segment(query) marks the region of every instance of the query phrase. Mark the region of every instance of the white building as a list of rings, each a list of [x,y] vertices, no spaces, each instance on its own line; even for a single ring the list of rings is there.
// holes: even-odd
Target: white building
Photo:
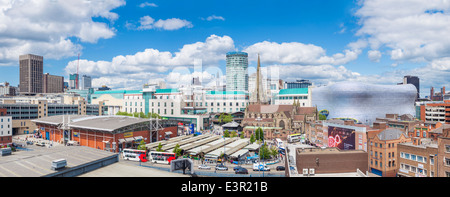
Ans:
[[[12,116],[0,116],[0,146],[4,146],[8,145],[12,143]]]
[[[241,111],[245,111],[245,109],[249,103],[249,95],[243,91],[208,91],[205,96],[205,100],[204,105],[208,113],[232,113]]]
[[[311,88],[297,88],[295,89],[284,89],[280,90],[278,95],[275,98],[275,105],[291,105],[295,103],[299,103],[300,107],[312,107],[311,96]]]
[[[183,100],[183,94],[177,89],[157,89],[155,93],[153,94],[153,98],[149,100],[149,111],[152,113],[156,113],[160,115],[160,116],[171,115],[179,115],[181,114],[181,110],[185,105],[184,101]]]
[[[126,112],[129,113],[138,113],[142,112],[145,113],[145,100],[144,100],[142,91],[137,90],[135,91],[127,91],[124,95],[124,105],[122,109]]]

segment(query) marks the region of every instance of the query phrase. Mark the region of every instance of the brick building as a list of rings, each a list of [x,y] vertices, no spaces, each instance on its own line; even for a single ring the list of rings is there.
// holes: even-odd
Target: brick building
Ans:
[[[367,149],[369,160],[369,171],[377,175],[385,177],[396,177],[398,161],[396,157],[397,153],[397,145],[400,143],[407,142],[411,140],[403,130],[391,128],[386,127],[386,125],[381,124],[374,130],[368,132],[368,149]]]
[[[296,133],[305,133],[305,125],[307,121],[314,121],[318,119],[317,111],[316,107],[302,107],[294,105],[273,105],[255,104],[251,104],[246,108],[244,118],[241,124],[245,137],[249,137],[254,133],[257,128],[262,128],[264,132],[264,138],[268,140],[279,138],[286,141],[288,135]]]
[[[450,177],[450,127],[446,125],[443,129],[442,136],[438,137],[438,152],[436,161],[435,161],[437,165],[437,173],[439,177]]]
[[[359,170],[364,173],[369,170],[367,165],[368,161],[367,152],[360,150],[340,150],[335,147],[331,148],[296,148],[296,166],[299,174],[303,174],[303,169],[314,169],[315,174],[344,173],[355,172]]]
[[[397,170],[397,177],[433,177],[437,176],[437,167],[436,162],[438,150],[438,144],[430,139],[424,138],[415,137],[409,142],[397,144],[397,154],[396,156],[398,161]]]
[[[76,143],[82,146],[86,146],[112,152],[117,152],[125,148],[136,148],[140,141],[144,140],[145,143],[159,139],[154,125],[152,125],[152,129],[150,132],[150,123],[148,119],[144,119],[126,116],[99,116],[77,115],[68,115],[66,116],[60,115],[58,116],[45,117],[33,120],[43,138],[58,143]]]

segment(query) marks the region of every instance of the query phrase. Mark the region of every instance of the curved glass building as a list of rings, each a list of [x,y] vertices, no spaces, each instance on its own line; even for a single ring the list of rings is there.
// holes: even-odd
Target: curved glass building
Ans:
[[[318,111],[326,112],[328,115],[328,119],[339,118],[348,118],[355,119],[362,123],[371,125],[377,118],[385,117],[386,114],[400,114],[398,115],[408,114],[415,115],[415,108],[414,104],[417,93],[415,86],[411,84],[401,85],[378,85],[364,84],[356,82],[343,82],[328,86],[313,88],[312,91],[312,106],[317,106]]]

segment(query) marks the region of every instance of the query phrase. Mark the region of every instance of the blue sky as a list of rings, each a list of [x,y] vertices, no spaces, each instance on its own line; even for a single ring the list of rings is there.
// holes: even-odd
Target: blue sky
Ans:
[[[285,80],[308,79],[317,84],[329,84],[342,81],[354,81],[378,84],[395,84],[402,81],[403,75],[418,75],[421,79],[421,93],[427,93],[431,85],[437,88],[447,85],[450,66],[450,43],[436,35],[449,35],[449,3],[438,0],[432,3],[420,1],[382,1],[378,0],[348,1],[321,0],[315,1],[298,0],[230,1],[206,1],[144,0],[134,1],[116,0],[67,2],[56,0],[41,0],[25,5],[20,2],[8,1],[0,4],[0,44],[0,81],[7,81],[14,85],[19,83],[18,55],[28,53],[44,56],[44,72],[65,77],[76,69],[77,56],[80,52],[80,73],[94,76],[94,86],[107,85],[114,88],[136,89],[148,82],[162,80],[174,85],[193,76],[202,76],[205,82],[211,81],[215,72],[194,73],[192,69],[194,59],[203,59],[203,68],[218,67],[225,73],[225,53],[233,49],[249,52],[250,66],[255,66],[256,53],[260,53],[263,67],[280,69],[280,78]],[[178,72],[181,66],[187,69],[192,73]],[[19,21],[25,25],[17,27]],[[26,26],[27,22],[36,26]]]

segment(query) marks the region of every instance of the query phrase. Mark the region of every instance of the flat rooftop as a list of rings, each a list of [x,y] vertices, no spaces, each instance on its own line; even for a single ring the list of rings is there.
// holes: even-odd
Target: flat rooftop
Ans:
[[[37,177],[46,176],[58,172],[58,171],[51,170],[52,161],[60,159],[66,159],[67,163],[66,168],[71,168],[92,162],[104,158],[116,155],[118,153],[113,153],[88,147],[80,146],[68,146],[58,145],[55,144],[50,148],[33,145],[29,145],[25,148],[29,150],[19,150],[7,156],[0,157],[0,177]]]

